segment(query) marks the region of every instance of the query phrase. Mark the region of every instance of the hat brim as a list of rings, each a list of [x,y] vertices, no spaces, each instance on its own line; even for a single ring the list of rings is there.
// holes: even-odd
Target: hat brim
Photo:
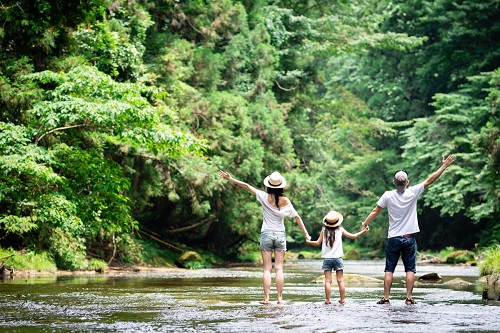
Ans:
[[[337,212],[339,219],[336,221],[332,223],[329,223],[327,217],[328,217],[328,213],[323,219],[323,224],[328,227],[337,227],[341,225],[343,221],[343,215]]]
[[[329,224],[326,220],[323,220],[323,225],[329,227],[334,227],[332,228],[340,226],[342,224],[342,220],[340,220],[333,224]]]
[[[286,184],[286,180],[282,177],[281,178],[281,183],[278,185],[272,185],[269,181],[270,176],[268,176],[264,179],[263,183],[266,187],[271,188],[285,188],[287,183]]]

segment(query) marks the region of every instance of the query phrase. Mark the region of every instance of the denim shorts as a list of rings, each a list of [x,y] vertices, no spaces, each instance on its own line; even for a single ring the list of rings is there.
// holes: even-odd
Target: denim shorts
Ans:
[[[400,256],[401,256],[405,268],[405,272],[412,272],[416,273],[416,265],[417,245],[416,240],[414,234],[409,236],[400,236],[387,239],[386,247],[385,251],[386,259],[386,264],[384,272],[394,272]]]
[[[260,250],[269,251],[275,250],[280,251],[286,251],[286,236],[285,232],[269,231],[265,231],[261,233],[260,246]]]
[[[341,258],[325,258],[323,262],[322,270],[325,271],[332,271],[343,270],[344,268],[343,259]]]

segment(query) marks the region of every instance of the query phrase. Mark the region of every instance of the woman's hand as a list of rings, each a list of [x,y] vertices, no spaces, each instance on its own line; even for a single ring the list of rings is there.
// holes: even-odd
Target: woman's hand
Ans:
[[[229,172],[224,171],[220,170],[218,172],[220,176],[221,177],[227,180],[230,180],[231,178],[231,174],[230,176]]]

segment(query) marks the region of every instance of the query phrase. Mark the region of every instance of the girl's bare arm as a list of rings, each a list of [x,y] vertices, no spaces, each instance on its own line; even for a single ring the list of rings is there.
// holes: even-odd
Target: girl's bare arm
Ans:
[[[322,244],[323,236],[323,231],[321,231],[319,236],[317,240],[316,241],[306,240],[307,245],[318,246]]]
[[[366,226],[360,232],[353,234],[349,232],[344,229],[343,231],[343,235],[349,238],[354,239],[355,239],[368,232],[370,227]]]

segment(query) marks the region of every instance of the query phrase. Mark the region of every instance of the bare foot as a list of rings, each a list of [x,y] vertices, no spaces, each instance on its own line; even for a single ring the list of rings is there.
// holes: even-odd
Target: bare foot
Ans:
[[[327,300],[325,300],[324,304],[329,305],[327,304],[331,304],[331,301]]]
[[[264,301],[260,301],[259,303],[265,305],[269,304],[269,301],[263,300]]]
[[[340,300],[338,301],[340,305],[341,303],[342,305],[345,304],[345,300]]]
[[[282,300],[278,300],[277,303],[279,305],[285,304],[283,303],[285,302],[281,299]]]

